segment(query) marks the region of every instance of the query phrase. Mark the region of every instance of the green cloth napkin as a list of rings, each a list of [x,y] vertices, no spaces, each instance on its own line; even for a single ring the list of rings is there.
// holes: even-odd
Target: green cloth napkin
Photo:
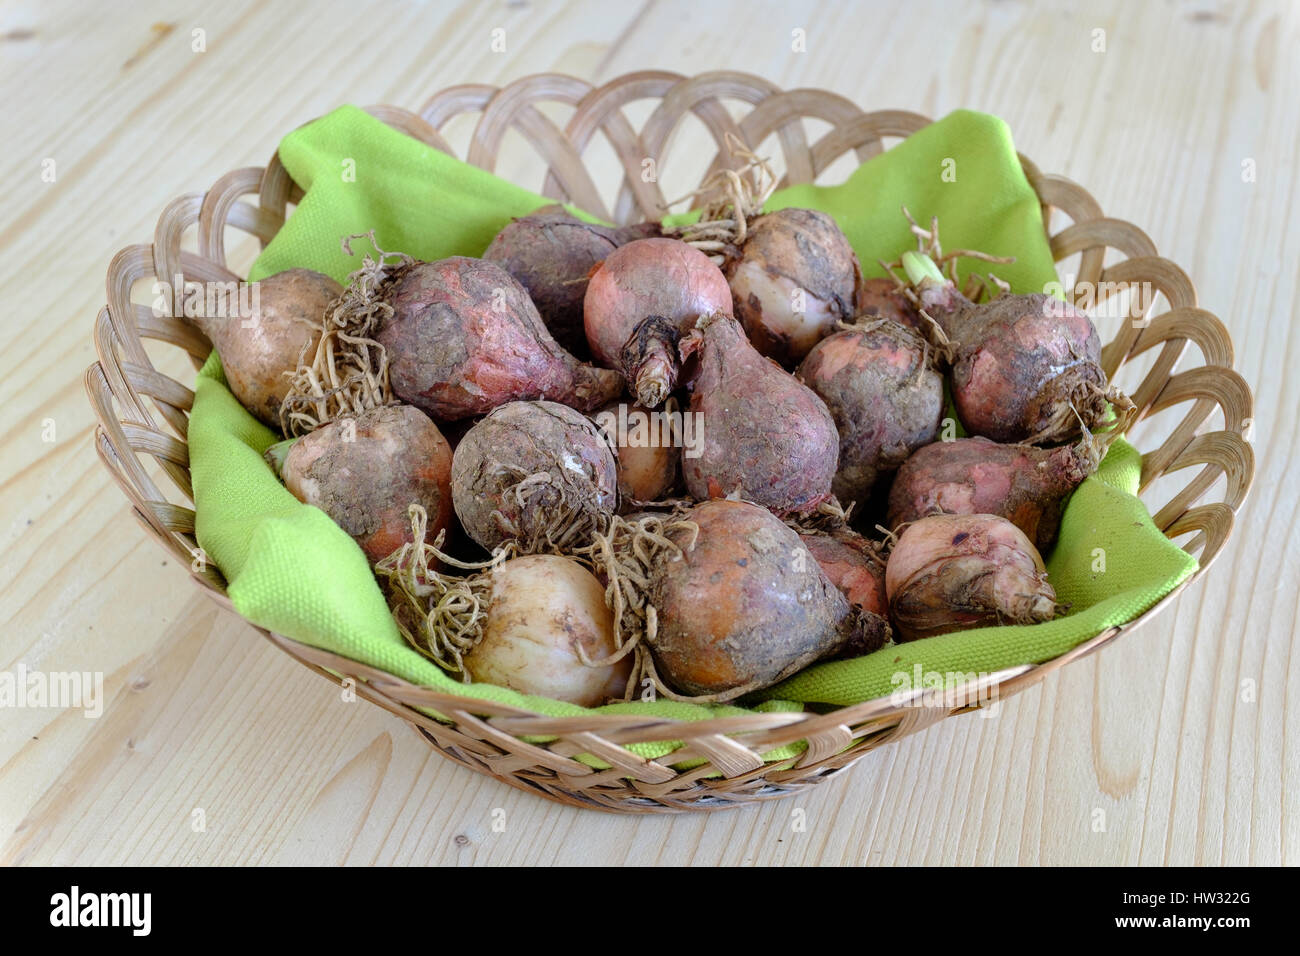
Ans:
[[[277,437],[247,414],[229,392],[215,351],[198,376],[189,434],[198,542],[227,579],[232,604],[248,620],[309,645],[324,648],[419,684],[558,716],[580,714],[588,709],[489,685],[459,683],[401,640],[360,548],[320,510],[297,503],[262,462],[261,453]],[[797,712],[806,704],[845,705],[892,693],[917,664],[927,671],[970,673],[1044,661],[1144,611],[1193,573],[1197,564],[1156,529],[1136,493],[1140,459],[1122,440],[1113,446],[1100,471],[1077,490],[1064,514],[1059,542],[1048,560],[1049,575],[1070,615],[1040,626],[981,629],[887,648],[861,659],[816,665],[764,693],[752,710]],[[480,253],[509,218],[526,214],[549,201],[409,138],[348,105],[287,135],[280,145],[280,159],[306,195],[253,267],[251,280],[291,267],[311,267],[342,281],[359,264],[340,249],[340,237],[375,230],[379,246],[427,260]],[[1015,264],[996,268],[1016,291],[1037,291],[1056,278],[1035,195],[1023,175],[1006,125],[996,117],[959,110],[861,166],[842,186],[795,186],[773,195],[769,209],[793,205],[821,209],[836,217],[869,273],[879,273],[877,258],[892,258],[913,244],[899,207],[905,204],[920,222],[938,214],[945,245],[1017,256]],[[615,703],[594,711],[693,720],[746,712],[743,707],[658,701]],[[675,742],[648,741],[631,748],[646,757],[662,756]],[[768,760],[789,759],[801,747],[772,750]]]

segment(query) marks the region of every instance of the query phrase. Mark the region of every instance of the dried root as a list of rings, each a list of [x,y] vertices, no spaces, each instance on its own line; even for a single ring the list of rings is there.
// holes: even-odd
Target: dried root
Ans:
[[[310,361],[305,350],[294,373],[287,373],[291,385],[279,411],[282,431],[289,437],[305,434],[340,417],[395,403],[389,379],[388,352],[374,337],[382,323],[392,314],[392,308],[383,300],[382,291],[414,260],[409,255],[380,251],[372,232],[350,236],[342,240],[343,250],[352,256],[351,240],[368,237],[378,253],[378,259],[365,254],[361,268],[352,273],[342,294],[331,306],[323,320],[320,337]]]
[[[399,632],[412,647],[447,671],[461,675],[462,681],[469,682],[463,659],[482,639],[492,583],[487,575],[454,576],[436,570],[437,563],[475,572],[490,570],[513,556],[517,550],[510,542],[495,551],[490,559],[482,562],[463,562],[440,550],[446,533],[440,531],[432,544],[426,541],[427,513],[419,504],[412,504],[409,510],[412,526],[412,539],[375,565],[375,574],[386,586],[391,611]]]
[[[1013,263],[1016,258],[995,256],[977,250],[961,249],[944,252],[940,241],[937,215],[931,218],[930,228],[926,229],[918,224],[907,208],[903,206],[902,211],[917,242],[917,251],[929,257],[940,269],[940,273],[956,288],[959,282],[958,259],[970,259],[999,264]],[[891,262],[879,261],[880,265],[919,312],[926,325],[926,334],[941,359],[950,363],[955,355],[956,343],[951,342],[943,327],[925,308],[916,285],[905,276],[903,261],[899,259]],[[991,273],[986,278],[974,274],[970,275],[962,294],[973,303],[985,301],[1010,291],[1009,285]]]
[[[675,236],[709,255],[711,260],[720,265],[745,241],[751,222],[762,213],[763,207],[776,188],[777,178],[768,161],[758,156],[731,133],[725,138],[730,153],[745,162],[739,169],[724,168],[716,171],[704,181],[695,193],[669,204],[673,206],[690,200],[693,206],[702,204],[700,220],[693,224],[665,230],[665,235]]]
[[[804,514],[789,514],[784,520],[785,524],[799,534],[830,534],[849,527],[856,502],[851,502],[846,509],[836,497],[832,495],[829,499],[820,503],[811,511]]]
[[[500,464],[498,469],[517,478],[501,495],[513,506],[509,510],[495,509],[490,515],[507,539],[513,541],[517,552],[523,554],[567,554],[605,527],[609,514],[589,485],[575,481],[564,470],[557,474],[545,471],[527,474],[515,465]]]
[[[617,651],[598,661],[582,660],[592,666],[603,666],[615,663],[630,654],[634,655],[632,671],[625,692],[625,699],[634,699],[639,687],[650,686],[656,694],[670,699],[700,702],[705,699],[680,695],[665,684],[657,673],[647,640],[653,640],[658,630],[658,611],[648,598],[654,567],[666,553],[681,554],[683,550],[669,535],[673,532],[685,532],[692,536],[685,549],[692,547],[699,526],[684,518],[687,507],[678,507],[663,515],[646,515],[635,521],[613,515],[606,528],[594,535],[589,546],[575,551],[570,556],[589,566],[606,585],[605,599],[614,616],[614,629]]]
[[[1126,432],[1136,418],[1137,409],[1132,399],[1113,384],[1105,388],[1090,380],[1079,380],[1072,385],[1069,394],[1056,402],[1048,420],[1036,433],[1025,439],[1025,443],[1034,445],[1051,444],[1072,440],[1077,430],[1081,431],[1098,464],[1114,440]],[[1114,421],[1105,422],[1110,407],[1115,409]],[[1089,429],[1088,422],[1103,423],[1102,427]]]

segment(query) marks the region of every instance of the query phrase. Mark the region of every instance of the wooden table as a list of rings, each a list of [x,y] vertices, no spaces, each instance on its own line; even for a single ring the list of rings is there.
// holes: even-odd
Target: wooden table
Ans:
[[[0,358],[0,406],[6,414],[0,528],[0,668],[103,672],[103,716],[29,707],[0,714],[0,861],[11,863],[970,863],[1271,864],[1300,862],[1300,679],[1295,632],[1300,571],[1292,543],[1300,483],[1291,473],[1300,403],[1297,290],[1300,117],[1300,11],[1283,0],[1247,4],[1102,2],[1091,5],[933,2],[903,4],[607,3],[71,3],[41,1],[0,8],[2,322],[14,339]],[[1255,445],[1261,470],[1231,543],[1211,573],[1150,624],[1003,705],[999,719],[964,716],[867,756],[839,780],[789,800],[717,815],[631,819],[558,807],[442,760],[391,715],[341,696],[206,598],[139,528],[93,452],[91,416],[81,385],[109,257],[124,244],[147,241],[163,204],[241,165],[264,165],[282,133],[344,101],[418,106],[431,92],[465,81],[499,84],[534,72],[561,71],[596,81],[650,66],[686,72],[739,67],[786,87],[827,87],[868,108],[901,107],[937,116],[962,105],[1003,115],[1038,165],[1086,184],[1110,214],[1138,223],[1196,279],[1201,301],[1231,328],[1240,370],[1258,395]]]

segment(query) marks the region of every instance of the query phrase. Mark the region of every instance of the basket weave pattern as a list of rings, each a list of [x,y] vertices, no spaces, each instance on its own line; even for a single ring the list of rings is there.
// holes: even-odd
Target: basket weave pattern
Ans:
[[[788,794],[831,776],[872,749],[968,709],[959,702],[876,700],[826,713],[755,714],[696,722],[612,715],[560,718],[414,686],[390,675],[258,628],[270,641],[335,684],[351,677],[358,694],[409,722],[434,748],[465,766],[568,804],[630,812],[717,809]],[[703,123],[719,147],[709,171],[728,164],[727,134],[754,148],[775,133],[786,173],[780,185],[810,182],[848,150],[861,162],[886,149],[883,139],[906,137],[930,120],[901,110],[865,113],[840,96],[817,90],[782,91],[759,77],[725,71],[688,78],[667,72],[640,72],[597,87],[563,75],[535,75],[500,89],[475,84],[437,93],[418,113],[381,105],[368,111],[391,126],[443,151],[452,152],[439,130],[461,113],[480,114],[466,160],[491,171],[506,131],[522,132],[547,168],[543,193],[618,223],[660,218],[667,198],[641,175],[643,158],[661,156],[676,126],[690,113]],[[302,193],[274,156],[266,168],[240,168],[220,178],[205,194],[182,196],[165,207],[151,243],[128,246],[112,258],[107,277],[108,303],[96,320],[94,335],[99,360],[86,371],[85,383],[97,417],[96,449],[150,534],[182,562],[214,599],[232,611],[219,570],[198,564],[185,432],[194,392],[156,369],[143,344],[150,339],[184,350],[198,366],[212,346],[191,323],[132,300],[138,282],[182,275],[187,282],[238,281],[226,263],[223,232],[230,226],[269,243]],[[1021,155],[1021,163],[1047,214],[1058,209],[1071,223],[1048,238],[1056,261],[1080,254],[1076,284],[1145,283],[1168,303],[1168,310],[1151,316],[1152,301],[1137,303],[1150,321],[1125,323],[1102,353],[1108,376],[1133,357],[1158,348],[1151,368],[1132,393],[1142,419],[1168,415],[1168,438],[1143,455],[1141,487],[1185,468],[1186,483],[1153,517],[1169,538],[1191,535],[1184,548],[1199,555],[1201,575],[1226,542],[1254,474],[1253,453],[1242,436],[1253,412],[1250,388],[1233,370],[1232,343],[1221,321],[1196,305],[1194,284],[1138,227],[1105,216],[1084,189],[1062,177],[1043,174]],[[989,674],[963,700],[1009,696],[1137,626],[1171,599],[1172,594],[1130,624],[1109,629],[1049,662]],[[616,203],[608,209],[581,158],[597,132],[607,139],[625,170]],[[648,761],[623,748],[627,742],[668,739],[684,742],[670,757]],[[648,99],[659,103],[638,132],[621,111],[625,103]],[[800,740],[808,747],[797,759],[765,765],[761,753]],[[572,119],[562,129],[536,107],[549,100],[573,107]],[[1205,364],[1175,372],[1188,343],[1198,346]],[[804,117],[830,123],[830,131],[809,143]],[[182,237],[196,225],[198,252],[182,251]],[[742,120],[734,120],[723,100],[750,105]],[[573,758],[590,753],[610,765],[599,771]],[[1223,475],[1221,500],[1201,501]],[[150,460],[160,466],[170,489],[159,488]],[[1204,430],[1216,410],[1224,418],[1221,430]],[[415,708],[435,709],[451,723],[436,722]],[[704,760],[687,771],[669,765]],[[1107,267],[1107,249],[1123,257]]]

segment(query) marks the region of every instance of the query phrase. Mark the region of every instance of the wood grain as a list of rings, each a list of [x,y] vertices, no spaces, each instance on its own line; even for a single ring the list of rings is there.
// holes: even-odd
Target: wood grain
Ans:
[[[852,4],[540,3],[437,5],[367,4],[12,4],[0,12],[0,90],[6,92],[0,170],[0,320],[15,338],[0,358],[5,456],[0,488],[0,667],[103,672],[105,713],[8,708],[0,721],[0,863],[977,863],[1297,863],[1300,669],[1293,662],[1300,569],[1286,545],[1300,484],[1290,473],[1300,387],[1284,371],[1300,352],[1290,321],[1300,304],[1295,181],[1300,125],[1292,94],[1300,85],[1300,17],[1287,2],[1224,6],[1111,2],[1080,11],[1067,4]],[[998,717],[962,716],[864,758],[849,774],[794,799],[717,815],[632,820],[556,807],[439,759],[399,721],[362,702],[352,703],[198,594],[184,572],[145,539],[94,454],[79,374],[92,359],[90,325],[103,299],[102,272],[113,250],[148,236],[162,204],[242,164],[264,164],[283,132],[342,101],[420,104],[432,91],[470,80],[497,85],[537,71],[562,71],[599,81],[650,66],[689,73],[736,66],[789,88],[826,87],[869,109],[894,107],[938,116],[961,105],[1001,114],[1038,164],[1084,183],[1110,214],[1138,223],[1195,278],[1202,304],[1223,318],[1257,399],[1255,490],[1214,570],[1152,623],[1002,705]],[[521,150],[497,171],[533,188]],[[792,51],[792,30],[805,30],[807,52]]]

